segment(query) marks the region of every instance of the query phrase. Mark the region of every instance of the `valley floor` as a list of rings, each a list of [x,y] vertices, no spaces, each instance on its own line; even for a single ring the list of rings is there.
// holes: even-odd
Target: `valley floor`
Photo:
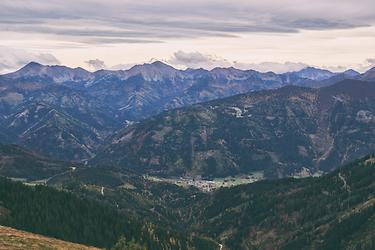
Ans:
[[[202,178],[185,177],[165,178],[154,176],[149,175],[143,176],[148,180],[156,182],[164,182],[177,185],[177,186],[186,187],[193,186],[204,192],[210,192],[216,190],[220,188],[231,187],[247,184],[253,183],[264,179],[264,174],[260,171],[258,172],[254,172],[248,175],[235,176],[231,177],[219,178],[206,179]]]

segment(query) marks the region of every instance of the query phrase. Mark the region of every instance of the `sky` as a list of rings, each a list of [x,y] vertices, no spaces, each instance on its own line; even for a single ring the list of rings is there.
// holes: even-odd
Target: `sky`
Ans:
[[[194,68],[233,67],[263,71],[273,71],[277,73],[299,70],[309,65],[339,71],[351,68],[362,72],[375,66],[375,0],[369,0],[231,0],[143,0],[139,1],[117,0],[0,0],[0,73],[13,71],[32,61],[50,65],[60,64],[72,67],[83,67],[92,71],[104,68],[109,69],[125,69],[137,64],[160,60],[178,68]]]

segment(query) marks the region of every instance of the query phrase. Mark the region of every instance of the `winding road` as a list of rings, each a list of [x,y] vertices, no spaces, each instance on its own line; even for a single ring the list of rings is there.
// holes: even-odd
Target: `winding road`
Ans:
[[[345,189],[349,192],[351,192],[350,186],[347,184],[346,180],[342,174],[340,173],[339,172],[338,177],[342,180],[344,189]]]

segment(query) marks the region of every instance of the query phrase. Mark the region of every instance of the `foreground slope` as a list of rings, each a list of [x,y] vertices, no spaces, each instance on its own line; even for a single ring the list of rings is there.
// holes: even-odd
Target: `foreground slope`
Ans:
[[[49,249],[60,250],[64,250],[68,249],[73,250],[94,250],[99,248],[90,247],[59,240],[23,231],[18,230],[8,227],[0,226],[0,250],[21,250],[25,249],[32,250]]]
[[[41,186],[26,186],[21,183],[14,182],[0,177],[0,225],[4,225],[19,229],[77,243],[99,247],[111,248],[122,236],[129,240],[134,240],[149,249],[158,250],[168,249],[175,250],[192,249],[192,248],[205,250],[212,249],[216,249],[216,244],[214,241],[191,237],[186,231],[172,230],[149,220],[139,220],[130,212],[111,203],[107,200],[92,199],[92,197],[80,197],[70,192],[55,190],[57,189]],[[198,246],[203,242],[206,247],[208,241],[210,248],[202,248]]]
[[[316,173],[329,171],[344,163],[371,153],[375,145],[375,83],[347,80],[325,88],[313,89],[297,87],[287,87],[276,90],[262,91],[196,105],[166,112],[160,115],[127,127],[114,136],[94,159],[92,163],[103,166],[117,166],[141,172],[170,175],[213,176],[211,177],[251,173],[255,171],[263,171],[266,177],[271,178],[295,175],[306,176]]]

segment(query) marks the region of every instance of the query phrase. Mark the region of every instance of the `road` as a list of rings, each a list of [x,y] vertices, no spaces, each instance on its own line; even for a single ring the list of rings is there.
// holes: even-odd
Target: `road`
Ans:
[[[344,189],[345,189],[349,192],[351,192],[350,186],[348,185],[347,184],[346,180],[342,174],[340,173],[339,172],[338,177],[342,180]]]

